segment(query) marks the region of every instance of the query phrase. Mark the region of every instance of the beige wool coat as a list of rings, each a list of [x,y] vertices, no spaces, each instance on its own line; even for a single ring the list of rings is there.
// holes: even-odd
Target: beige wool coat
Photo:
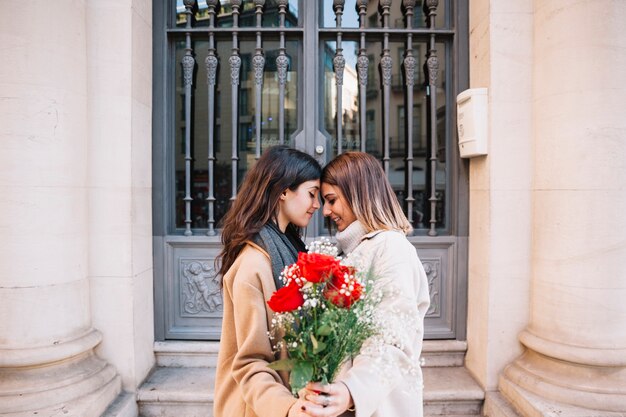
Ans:
[[[266,251],[249,241],[223,278],[223,319],[220,346],[217,365],[214,398],[214,417],[285,417],[296,400],[287,387],[287,375],[280,375],[266,365],[276,359],[268,335],[271,323],[272,313],[266,303],[276,289],[269,256]]]

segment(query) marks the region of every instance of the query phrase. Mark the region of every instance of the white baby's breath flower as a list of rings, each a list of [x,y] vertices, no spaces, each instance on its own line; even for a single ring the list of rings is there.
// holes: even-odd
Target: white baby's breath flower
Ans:
[[[312,242],[307,246],[308,253],[317,253],[337,257],[338,251],[335,245],[332,244],[328,238],[322,237],[320,239]]]

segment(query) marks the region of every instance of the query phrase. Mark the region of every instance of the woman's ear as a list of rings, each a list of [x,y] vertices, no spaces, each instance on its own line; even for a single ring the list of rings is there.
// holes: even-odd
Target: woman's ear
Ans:
[[[283,200],[285,200],[287,196],[287,190],[285,190],[285,192],[284,190],[280,196],[280,199]]]

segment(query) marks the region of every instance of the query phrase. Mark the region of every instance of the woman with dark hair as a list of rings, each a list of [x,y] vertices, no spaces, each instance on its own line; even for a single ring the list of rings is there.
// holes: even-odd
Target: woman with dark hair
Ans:
[[[223,248],[217,259],[222,263],[219,272],[222,276],[224,310],[219,354],[217,363],[214,402],[214,417],[300,417],[307,401],[294,398],[287,386],[287,376],[270,369],[267,365],[276,359],[268,333],[271,327],[272,313],[265,303],[282,284],[280,274],[284,267],[297,261],[298,251],[305,251],[305,246],[299,235],[299,229],[306,227],[316,210],[320,207],[319,196],[321,168],[311,155],[283,146],[268,148],[243,180],[236,199],[223,219],[222,242]]]
[[[377,288],[384,293],[376,312],[378,332],[365,342],[360,353],[342,371],[335,383],[324,386],[316,383],[307,385],[307,413],[316,417],[334,417],[340,415],[351,415],[373,417],[419,417],[423,416],[422,391],[423,382],[420,364],[425,315],[430,303],[427,277],[414,247],[405,236],[412,229],[380,164],[373,156],[360,152],[347,152],[335,158],[323,169],[321,190],[324,201],[323,213],[335,223],[338,231],[336,237],[339,250],[366,268],[370,268]]]

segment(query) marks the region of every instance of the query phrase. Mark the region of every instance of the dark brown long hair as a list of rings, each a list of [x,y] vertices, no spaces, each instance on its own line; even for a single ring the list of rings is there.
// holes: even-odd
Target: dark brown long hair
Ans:
[[[221,234],[222,250],[217,258],[220,276],[224,276],[244,247],[246,241],[251,239],[268,222],[275,219],[277,213],[280,196],[287,189],[294,191],[304,182],[319,179],[321,175],[321,168],[318,162],[308,154],[286,146],[276,146],[267,149],[247,174],[241,184],[236,198],[222,220],[223,229]],[[298,230],[294,225],[290,224],[287,229],[286,233],[298,235]]]
[[[338,156],[325,166],[322,175],[321,182],[338,187],[355,216],[364,226],[368,232],[381,229],[392,230],[402,230],[405,234],[413,230],[410,225],[379,161],[371,155],[361,152],[347,152]]]

